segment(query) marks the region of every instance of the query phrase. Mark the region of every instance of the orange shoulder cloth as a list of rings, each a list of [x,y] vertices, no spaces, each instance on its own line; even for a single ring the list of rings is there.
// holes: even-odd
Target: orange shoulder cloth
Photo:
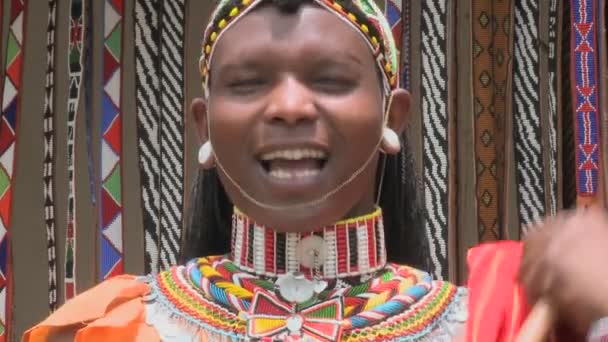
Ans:
[[[123,275],[108,280],[81,294],[69,301],[45,320],[29,330],[24,334],[23,342],[53,341],[67,340],[93,342],[110,341],[160,341],[160,337],[153,328],[145,324],[145,308],[141,298],[149,292],[149,286],[143,282],[137,281],[135,276]]]
[[[468,284],[469,294],[468,310],[469,314],[466,326],[466,342],[486,342],[491,341],[502,342],[513,341],[530,310],[530,306],[526,302],[524,293],[516,280],[523,252],[523,246],[521,242],[506,241],[497,243],[481,245],[470,250],[468,254],[469,278]]]

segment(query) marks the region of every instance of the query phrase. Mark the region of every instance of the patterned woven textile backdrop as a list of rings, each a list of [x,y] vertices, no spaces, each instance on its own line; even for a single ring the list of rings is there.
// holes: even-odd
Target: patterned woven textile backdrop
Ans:
[[[198,141],[186,109],[193,98],[201,95],[197,64],[200,48],[200,34],[214,2],[205,0],[0,0],[2,111],[0,121],[0,342],[17,340],[21,333],[71,297],[116,274],[153,272],[177,262],[180,235],[195,172]],[[429,239],[431,271],[435,277],[462,283],[466,280],[466,251],[481,242],[524,237],[526,226],[567,206],[605,205],[608,143],[608,85],[606,17],[606,0],[376,0],[388,17],[402,52],[402,85],[412,93],[413,102],[407,134],[428,219],[422,228]]]

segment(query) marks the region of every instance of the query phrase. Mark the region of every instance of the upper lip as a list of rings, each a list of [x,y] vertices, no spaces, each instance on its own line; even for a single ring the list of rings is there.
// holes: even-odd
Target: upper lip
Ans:
[[[277,141],[270,143],[266,144],[256,149],[255,154],[258,159],[262,160],[264,156],[274,152],[289,150],[317,150],[323,152],[326,159],[329,154],[329,147],[325,144],[320,142],[312,141],[301,141],[297,142],[295,141],[283,142]]]

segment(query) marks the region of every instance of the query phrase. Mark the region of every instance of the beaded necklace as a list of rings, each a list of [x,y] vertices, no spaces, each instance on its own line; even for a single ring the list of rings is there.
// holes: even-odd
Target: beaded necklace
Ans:
[[[284,275],[270,274],[266,270],[256,275],[249,269],[244,269],[235,259],[235,248],[242,248],[242,244],[235,244],[233,236],[233,252],[228,255],[195,259],[183,266],[174,267],[148,280],[152,289],[148,301],[158,303],[171,316],[189,323],[198,330],[238,340],[262,339],[331,341],[344,340],[351,341],[382,340],[405,336],[414,338],[425,335],[435,327],[453,301],[457,288],[449,283],[433,282],[429,274],[409,267],[388,263],[378,270],[372,272],[368,269],[341,275],[339,279],[330,279],[322,290],[304,301],[295,301],[284,298],[279,280]],[[381,212],[378,208],[374,213],[347,222],[381,222]],[[267,257],[273,258],[277,248],[262,243]],[[236,209],[233,232],[245,216]],[[262,237],[268,228],[260,228]],[[305,236],[293,248],[305,241]],[[350,229],[347,224],[343,229]]]
[[[258,338],[262,336],[250,334],[268,331],[273,327],[278,327],[273,338],[286,338],[287,324],[291,308],[281,311],[281,300],[272,294],[273,284],[271,280],[257,277],[234,268],[227,256],[195,259],[184,266],[174,267],[148,280],[152,288],[147,300],[159,303],[170,315],[188,323],[197,329],[237,339],[247,340],[252,337]],[[447,311],[453,301],[457,288],[448,282],[433,282],[428,274],[406,266],[389,264],[384,272],[370,280],[361,284],[344,288],[335,288],[322,292],[314,302],[305,303],[294,309],[299,312],[331,300],[338,300],[337,308],[342,310],[342,315],[338,321],[339,332],[329,339],[316,338],[322,340],[366,341],[371,338],[388,339],[404,336],[415,338],[426,334],[433,329]],[[266,316],[252,311],[253,304],[258,294],[265,294],[263,303]],[[326,315],[321,318],[329,319],[332,315]]]

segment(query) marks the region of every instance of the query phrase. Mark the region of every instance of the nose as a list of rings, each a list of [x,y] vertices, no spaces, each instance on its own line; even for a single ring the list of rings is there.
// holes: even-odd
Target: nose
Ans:
[[[280,81],[272,92],[269,104],[266,109],[265,116],[266,120],[270,122],[280,122],[289,125],[294,125],[303,122],[316,120],[318,116],[318,112],[314,102],[314,94],[305,84],[293,77],[287,77]]]

